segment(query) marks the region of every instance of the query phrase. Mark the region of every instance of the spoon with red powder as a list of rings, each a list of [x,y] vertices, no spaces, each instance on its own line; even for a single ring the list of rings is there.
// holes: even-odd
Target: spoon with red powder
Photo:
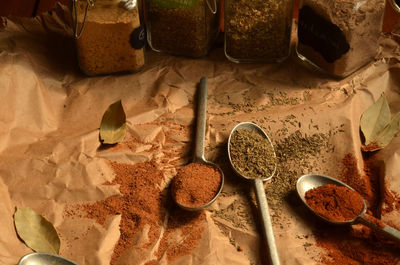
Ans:
[[[192,163],[189,164],[180,169],[177,174],[172,180],[171,189],[172,196],[178,206],[186,210],[194,211],[203,209],[213,203],[221,192],[223,187],[224,179],[223,172],[219,166],[206,160],[204,156],[204,144],[206,125],[206,123],[207,89],[207,78],[202,77],[199,84],[198,93],[197,119],[196,126],[195,150]]]
[[[396,241],[400,242],[400,231],[397,230],[385,224],[378,219],[366,213],[367,208],[365,201],[359,193],[346,184],[336,179],[327,176],[314,174],[308,174],[300,177],[297,182],[296,187],[299,196],[306,206],[318,216],[329,223],[336,224],[348,224],[361,223],[387,236]]]

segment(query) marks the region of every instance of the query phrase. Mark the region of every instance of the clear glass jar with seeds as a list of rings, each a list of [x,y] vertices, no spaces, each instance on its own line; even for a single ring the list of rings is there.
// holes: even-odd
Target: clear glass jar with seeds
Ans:
[[[95,75],[108,74],[120,72],[135,72],[140,70],[144,65],[145,61],[144,52],[144,48],[146,41],[145,34],[145,30],[140,18],[138,7],[135,0],[72,0],[72,16],[74,24],[74,33],[79,65],[82,71],[88,75]]]
[[[145,0],[147,38],[149,45],[154,51],[190,57],[201,57],[206,55],[212,46],[219,32],[219,0]]]
[[[230,60],[238,63],[275,62],[281,62],[289,56],[290,52],[290,45],[294,0],[225,0],[225,35],[224,48],[226,57]]]

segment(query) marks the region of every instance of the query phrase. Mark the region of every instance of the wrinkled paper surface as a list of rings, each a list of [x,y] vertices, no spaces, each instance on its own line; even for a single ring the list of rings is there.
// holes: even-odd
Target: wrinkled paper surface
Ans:
[[[363,167],[359,126],[360,115],[385,92],[393,114],[400,111],[400,27],[392,33],[381,37],[381,51],[376,60],[344,80],[334,80],[301,66],[296,60],[294,55],[282,64],[237,64],[229,62],[224,56],[222,47],[217,45],[206,58],[192,59],[160,54],[147,50],[145,67],[139,73],[86,77],[79,70],[67,14],[61,10],[33,19],[9,19],[5,29],[0,32],[0,264],[16,264],[20,257],[32,251],[17,238],[13,222],[14,207],[30,207],[53,223],[61,237],[61,254],[83,265],[109,264],[113,249],[120,235],[119,228],[120,216],[109,217],[104,225],[97,224],[94,219],[68,217],[63,213],[65,208],[75,203],[94,202],[119,193],[118,186],[102,185],[115,177],[106,161],[114,161],[131,164],[142,161],[171,159],[171,166],[164,162],[166,186],[178,169],[175,165],[184,165],[191,160],[190,146],[194,140],[191,136],[161,122],[168,120],[179,126],[194,127],[196,86],[202,76],[208,77],[208,97],[205,159],[221,164],[225,174],[224,194],[206,212],[206,229],[192,254],[180,257],[172,264],[261,264],[266,259],[260,243],[262,239],[257,227],[240,228],[225,219],[214,216],[213,212],[229,207],[235,200],[244,200],[235,191],[238,185],[250,185],[237,179],[229,167],[225,146],[231,129],[240,121],[278,120],[294,114],[303,125],[300,130],[307,134],[326,131],[344,123],[343,132],[335,134],[329,140],[335,147],[334,152],[315,157],[317,173],[334,176],[340,175],[340,164],[344,155],[351,152],[358,158],[360,171]],[[282,209],[281,224],[274,223],[275,236],[282,264],[317,264],[315,258],[321,253],[317,247],[303,248],[304,243],[313,241],[312,237],[305,239],[311,232],[301,214],[286,203]],[[110,104],[121,99],[127,116],[127,137],[116,149],[101,150],[98,136],[101,117]],[[384,162],[384,184],[390,190],[400,195],[400,134],[375,156]],[[298,99],[295,104],[278,104],[262,109],[272,99],[266,95],[283,93],[288,97]],[[281,123],[260,124],[274,141],[278,141]],[[400,212],[396,210],[384,216],[383,220],[400,229]],[[163,149],[185,150],[183,158],[167,156]],[[237,110],[232,114],[233,106],[243,105],[251,101],[250,111]],[[164,138],[167,133],[180,144],[168,147]],[[132,250],[131,264],[144,264],[137,261]],[[133,138],[136,144],[128,146]],[[300,129],[288,127],[289,131]]]

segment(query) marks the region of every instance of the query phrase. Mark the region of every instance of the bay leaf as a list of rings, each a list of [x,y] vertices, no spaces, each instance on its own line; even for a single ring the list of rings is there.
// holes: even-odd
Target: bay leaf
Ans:
[[[60,246],[60,240],[56,230],[53,225],[42,216],[38,214],[31,209],[27,208],[18,208],[14,215],[14,222],[16,230],[18,235],[25,243],[29,247],[33,250],[37,252],[45,252],[55,254],[59,254]]]
[[[126,132],[126,115],[123,108],[121,100],[120,100],[112,104],[111,104],[103,115],[100,127],[100,139],[103,144],[115,144],[120,142],[124,139]]]
[[[368,145],[362,147],[363,152],[364,151],[376,151],[383,148],[389,144],[391,140],[392,140],[399,130],[400,126],[400,112],[393,117],[391,121],[377,136],[376,141],[371,143]]]
[[[365,140],[365,145],[368,145],[372,143],[376,142],[378,136],[391,121],[391,115],[388,103],[385,96],[382,95],[380,99],[366,110],[361,117],[360,124],[361,130],[364,136]]]

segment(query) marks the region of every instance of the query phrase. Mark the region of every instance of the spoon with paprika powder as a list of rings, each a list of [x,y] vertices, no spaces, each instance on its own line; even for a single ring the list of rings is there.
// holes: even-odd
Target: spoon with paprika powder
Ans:
[[[204,145],[206,126],[207,91],[208,89],[207,82],[207,78],[202,77],[199,84],[198,93],[197,119],[196,124],[195,149],[193,161],[179,170],[176,176],[172,179],[171,190],[173,199],[180,208],[191,211],[196,211],[204,209],[213,203],[221,192],[223,187],[224,179],[224,175],[222,170],[218,165],[206,160],[204,156]]]
[[[332,224],[345,225],[360,223],[365,225],[384,235],[389,237],[393,240],[400,242],[400,231],[397,230],[385,224],[380,220],[366,213],[367,209],[365,201],[360,194],[351,187],[344,183],[336,179],[327,176],[314,174],[308,174],[300,177],[297,182],[296,189],[299,196],[304,203],[312,212],[325,221]]]

